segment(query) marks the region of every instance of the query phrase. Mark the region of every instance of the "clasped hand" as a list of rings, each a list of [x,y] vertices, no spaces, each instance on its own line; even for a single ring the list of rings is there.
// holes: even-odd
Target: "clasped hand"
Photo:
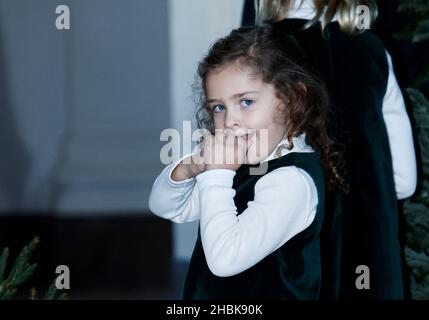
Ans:
[[[205,166],[205,170],[218,169],[230,169],[236,171],[242,164],[246,163],[247,151],[247,140],[244,135],[236,135],[231,130],[225,129],[227,130],[216,130],[215,135],[209,135],[205,136],[203,142],[199,144],[199,152],[196,152],[193,156],[193,162]]]

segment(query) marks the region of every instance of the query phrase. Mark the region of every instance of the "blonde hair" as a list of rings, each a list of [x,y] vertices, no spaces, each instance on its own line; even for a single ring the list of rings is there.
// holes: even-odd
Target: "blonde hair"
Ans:
[[[321,20],[322,33],[326,26],[333,18],[338,13],[338,22],[341,30],[349,34],[360,34],[366,30],[357,28],[359,18],[359,14],[357,10],[359,5],[365,5],[368,7],[370,15],[370,25],[373,24],[378,14],[378,10],[375,0],[312,0],[316,12],[315,16],[304,25],[304,29],[309,27]],[[275,22],[286,18],[294,3],[294,1],[300,1],[300,7],[305,0],[255,0],[255,5],[256,23],[259,25],[265,22]]]

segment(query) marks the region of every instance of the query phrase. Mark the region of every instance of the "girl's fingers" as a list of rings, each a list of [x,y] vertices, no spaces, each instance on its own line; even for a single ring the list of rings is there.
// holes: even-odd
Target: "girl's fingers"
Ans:
[[[246,139],[242,136],[238,137],[237,138],[237,139],[238,163],[244,163],[246,158],[247,144],[247,143]]]
[[[220,132],[224,135],[233,135],[234,133],[232,129],[227,128],[222,131],[220,129]]]
[[[192,154],[191,159],[193,164],[201,164],[203,163],[204,151],[204,144],[202,143],[200,143],[195,153]]]
[[[223,132],[220,130],[217,132],[216,133],[215,138],[218,142],[223,143],[225,143],[225,141],[228,135],[227,135]]]
[[[202,156],[205,162],[209,163],[228,164],[241,164],[245,163],[247,150],[247,141],[243,135],[237,136],[230,131],[226,130],[217,130],[215,134],[204,137],[201,148]]]

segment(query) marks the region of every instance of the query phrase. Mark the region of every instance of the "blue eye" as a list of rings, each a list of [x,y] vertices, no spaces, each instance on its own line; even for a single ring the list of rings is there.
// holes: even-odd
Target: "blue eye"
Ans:
[[[244,99],[240,101],[240,105],[244,107],[248,107],[254,103],[254,101],[250,99]]]
[[[219,112],[221,111],[216,111],[216,108],[219,107],[224,108],[224,106],[220,104],[216,105],[215,105],[212,110],[214,110],[212,111],[216,113]]]

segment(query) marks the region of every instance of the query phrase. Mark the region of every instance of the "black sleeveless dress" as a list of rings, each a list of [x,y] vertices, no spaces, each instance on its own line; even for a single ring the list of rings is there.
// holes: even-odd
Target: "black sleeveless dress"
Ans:
[[[322,35],[319,23],[305,30],[301,29],[308,20],[298,19],[286,19],[274,24],[280,31],[293,36],[301,47],[310,66],[325,81],[330,95],[332,112],[334,119],[333,133],[339,141],[347,144],[346,162],[349,170],[351,191],[347,196],[336,194],[327,194],[325,213],[325,225],[322,235],[323,276],[322,297],[352,299],[404,299],[404,290],[403,265],[399,232],[399,214],[393,175],[392,161],[387,132],[382,112],[383,100],[387,88],[388,74],[388,66],[385,49],[380,39],[369,31],[359,35],[349,35],[341,31],[337,22],[331,22],[325,29],[325,39]],[[370,289],[360,289],[356,288],[357,269],[361,265],[368,266],[370,274]]]

